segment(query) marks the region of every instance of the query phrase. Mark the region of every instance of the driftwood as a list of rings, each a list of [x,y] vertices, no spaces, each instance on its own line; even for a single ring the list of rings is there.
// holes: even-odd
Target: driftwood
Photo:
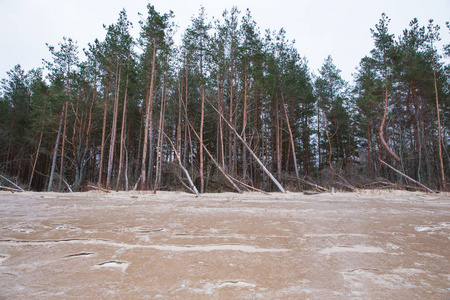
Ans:
[[[299,179],[301,183],[309,186],[313,187],[322,192],[328,191],[328,189],[324,187],[320,186],[315,183],[310,182],[304,179],[300,179],[302,178]]]
[[[236,178],[230,177],[234,180],[243,186],[249,189],[262,193],[266,195],[270,195],[270,193],[264,191],[254,187],[255,186],[248,185],[243,182],[236,179]]]
[[[89,187],[93,189],[102,191],[108,193],[110,193],[110,190],[102,188],[102,187],[97,186],[93,184],[88,184],[87,187]]]
[[[425,189],[429,192],[432,193],[436,193],[436,192],[427,187],[421,183],[415,180],[403,173],[393,167],[385,162],[383,160],[379,159],[381,163],[385,165],[397,173],[403,176],[413,182]]]
[[[0,186],[0,189],[4,189],[12,192],[23,192],[23,191],[16,189],[8,187],[2,186]]]
[[[304,191],[303,194],[306,195],[317,195],[322,193],[323,192],[318,192]]]
[[[1,175],[0,176],[0,177],[7,181],[8,182],[12,185],[17,189],[17,191],[21,192],[25,192],[24,191],[21,187],[17,185],[13,182],[7,178]],[[3,187],[1,188],[5,188],[7,187]]]
[[[185,167],[184,167],[177,151],[173,143],[166,133],[163,132],[164,136],[168,139],[173,149],[179,164],[179,165],[184,172],[188,180],[191,187],[189,190],[193,191],[198,197],[199,193],[192,180],[188,172]],[[182,183],[184,184],[183,181]]]
[[[70,186],[67,182],[67,181],[63,179],[63,181],[66,185],[70,192],[73,193],[73,191]]]
[[[276,179],[267,169],[264,165],[256,155],[251,148],[238,133],[232,124],[231,125],[227,119],[223,116],[223,114],[218,111],[211,102],[207,100],[208,102],[211,106],[219,115],[225,122],[248,150],[255,160],[261,167],[263,170],[275,184],[281,192],[286,193],[286,191],[282,186]]]

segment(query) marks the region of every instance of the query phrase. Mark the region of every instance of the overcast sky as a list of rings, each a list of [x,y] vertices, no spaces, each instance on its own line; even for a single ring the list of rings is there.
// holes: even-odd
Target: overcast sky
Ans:
[[[235,4],[244,13],[248,7],[262,33],[265,29],[278,30],[283,27],[287,32],[287,38],[295,41],[300,54],[308,59],[311,71],[316,72],[328,55],[332,56],[337,67],[342,70],[342,77],[351,82],[352,74],[363,56],[368,55],[373,46],[370,29],[375,27],[383,11],[391,18],[390,31],[398,37],[414,17],[418,18],[421,25],[426,25],[431,17],[441,28],[441,45],[450,43],[450,32],[445,26],[445,22],[450,20],[450,0],[377,0],[373,1],[359,0],[222,0],[155,0],[151,2],[159,12],[164,13],[172,10],[175,15],[175,20],[181,32],[190,24],[191,17],[197,15],[201,4],[205,7],[209,20],[213,17],[220,18],[224,9],[229,9]],[[128,17],[134,26],[133,35],[137,38],[139,30],[139,19],[138,12],[146,14],[147,0],[0,0],[0,78],[6,78],[6,72],[19,63],[26,70],[42,66],[41,59],[52,59],[45,44],[57,45],[65,35],[78,42],[80,50],[96,38],[102,41],[106,35],[102,25],[115,23],[122,8],[127,9]]]

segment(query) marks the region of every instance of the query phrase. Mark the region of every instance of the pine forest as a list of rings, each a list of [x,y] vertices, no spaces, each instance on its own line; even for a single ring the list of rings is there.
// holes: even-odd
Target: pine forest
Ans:
[[[395,36],[389,32],[390,18],[383,13],[371,30],[374,48],[362,58],[354,73],[354,83],[344,81],[330,54],[315,75],[309,69],[307,60],[288,38],[284,29],[261,31],[249,10],[240,11],[235,7],[224,11],[220,18],[210,20],[202,7],[187,28],[176,28],[174,12],[160,13],[150,3],[138,24],[130,24],[125,9],[120,12],[116,23],[104,26],[105,36],[80,49],[74,40],[65,37],[58,45],[47,45],[52,57],[42,68],[25,70],[18,64],[6,74],[0,85],[0,184],[2,189],[71,192],[93,189],[116,190],[175,190],[197,193],[259,191],[265,192],[345,190],[395,187],[415,190],[444,191],[449,189],[450,167],[450,44],[441,49],[435,45],[442,35],[450,34],[449,22],[441,28],[431,20],[423,24],[414,18],[400,36]],[[130,32],[132,26],[139,26],[139,37],[133,37]],[[180,41],[175,43],[175,31],[182,31]]]

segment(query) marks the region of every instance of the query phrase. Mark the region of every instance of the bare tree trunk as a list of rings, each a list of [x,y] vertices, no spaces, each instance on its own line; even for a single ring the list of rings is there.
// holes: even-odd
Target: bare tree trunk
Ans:
[[[208,156],[210,157],[213,162],[231,185],[235,188],[238,193],[242,193],[242,192],[239,187],[235,184],[232,178],[228,175],[220,164],[215,160],[213,156],[208,150],[204,144],[203,143],[203,147]],[[186,116],[186,120],[193,132],[200,141],[200,136],[198,135],[190,122]]]
[[[233,138],[233,132],[230,128],[229,132],[228,145],[228,162],[229,166],[228,167],[230,171],[231,174],[234,174],[234,170],[233,151],[233,146],[232,142]],[[230,87],[230,92],[229,111],[229,124],[233,126],[233,89],[233,61],[231,65]]]
[[[103,167],[104,153],[106,134],[106,123],[107,119],[108,95],[108,89],[106,89],[104,104],[103,126],[102,131],[101,150],[99,165],[99,174],[97,186],[102,186],[102,179]]]
[[[116,191],[120,190],[119,189],[120,181],[123,165],[123,161],[125,142],[125,127],[126,121],[127,103],[127,99],[128,87],[129,77],[127,72],[127,74],[125,92],[123,108],[122,123],[121,128],[120,147],[119,162],[119,166],[116,185]]]
[[[187,147],[188,139],[188,130],[189,130],[188,126],[185,126],[184,135],[184,139],[183,158],[183,165],[187,166],[187,159],[188,145]],[[185,78],[185,109],[186,115],[187,117],[188,98],[189,94],[188,93],[188,66],[186,61],[185,73],[186,71]]]
[[[387,70],[385,67],[385,86],[386,84],[385,91],[385,103],[383,119],[379,129],[379,135],[382,143],[384,147],[393,158],[398,162],[400,162],[400,158],[392,151],[385,140],[383,135],[384,127],[387,115],[388,103],[388,89],[387,85],[388,81],[387,76]]]
[[[149,131],[152,128],[149,128],[149,122],[151,111],[152,104],[153,100],[153,94],[155,65],[156,55],[156,43],[154,40],[153,51],[151,77],[150,86],[146,106],[146,110],[144,130],[144,139],[142,156],[141,171],[141,189],[143,190],[147,188],[146,175],[146,162],[148,149]]]
[[[248,87],[247,76],[247,64],[245,64],[244,71],[244,93],[243,114],[243,125],[242,136],[245,143],[247,142],[246,134],[247,114],[247,91]],[[243,154],[242,152],[243,160],[243,178],[245,179],[247,175],[247,152],[245,147],[243,147]]]
[[[438,135],[439,155],[440,160],[441,178],[441,182],[442,188],[445,192],[446,186],[444,168],[442,152],[442,141],[441,128],[440,117],[439,104],[438,93],[436,75],[435,60],[433,55],[433,57],[432,62],[433,66],[434,84],[436,100],[437,117],[438,123]],[[433,48],[433,45],[430,46]]]
[[[282,103],[285,115],[288,128],[289,132],[291,145],[292,149],[293,158],[294,162],[294,168],[296,176],[298,183],[299,188],[301,189],[300,177],[299,176],[297,161],[296,155],[295,146],[293,135],[290,125],[289,118],[285,105],[283,93],[281,93],[281,95]]]
[[[163,153],[164,126],[165,110],[165,100],[166,96],[165,79],[165,74],[163,75],[162,92],[161,102],[160,115],[159,124],[158,141],[157,148],[156,169],[155,182],[154,187],[154,191],[152,192],[156,193],[158,187],[161,180],[162,159]]]
[[[168,136],[164,133],[164,135],[169,141],[173,149],[177,159],[180,167],[184,172],[188,180],[191,187],[191,188],[198,197],[199,193],[192,180],[187,170],[183,165],[180,157],[173,143]]]
[[[60,175],[58,187],[58,192],[61,190],[62,186],[62,180],[64,168],[63,161],[64,163],[64,155],[65,141],[65,137],[67,121],[68,102],[67,102],[63,105],[67,106],[65,107],[64,122],[62,136],[61,154],[60,161],[60,172],[59,177]]]
[[[367,120],[367,131],[368,147],[367,145],[368,153],[368,173],[370,177],[372,173],[371,158],[371,141],[370,126],[370,122],[368,118]]]
[[[177,149],[178,153],[181,153],[182,149],[181,140],[182,117],[182,105],[183,101],[182,92],[182,85],[181,80],[179,80],[178,85],[179,102],[178,105],[178,120],[176,134],[176,151]]]
[[[325,118],[325,114],[323,110],[322,111],[322,121],[324,130],[328,141],[329,147],[329,152],[328,163],[331,169],[334,171],[334,169],[332,165],[332,148],[331,139],[329,135],[327,128],[326,130]]]
[[[244,142],[242,138],[237,132],[231,123],[229,123],[223,115],[219,113],[219,112],[208,100],[208,102],[213,108],[222,118],[227,124],[233,132],[241,141],[255,160],[261,167],[263,170],[275,184],[281,192],[285,193],[286,191],[270,172],[267,169],[252,150],[248,144]]]
[[[219,150],[218,160],[222,167],[223,169],[225,166],[225,156],[224,145],[224,141],[223,124],[222,119],[219,115],[218,119],[219,129],[219,143],[218,152]],[[221,114],[223,114],[223,105],[222,101],[220,83],[219,78],[219,74],[218,76],[218,81],[217,79],[218,85],[218,107]]]
[[[397,173],[401,175],[415,183],[427,190],[427,191],[431,193],[435,193],[436,192],[432,190],[427,187],[419,182],[415,180],[403,173],[394,168],[385,162],[380,159],[380,162],[388,167]]]
[[[203,135],[204,123],[205,97],[203,71],[203,54],[201,54],[200,63],[200,70],[202,83],[201,88],[201,98],[202,96],[201,105],[201,110],[200,131],[200,143],[199,156],[200,170],[200,193],[204,193],[205,184],[204,181],[204,167],[203,146]]]
[[[122,64],[118,63],[116,78],[116,83],[115,100],[113,112],[113,120],[111,133],[109,153],[107,175],[106,188],[110,190],[111,179],[113,166],[113,162],[116,138],[118,112],[119,104],[120,87],[121,75],[121,65]]]
[[[31,189],[31,186],[34,175],[35,170],[38,159],[39,154],[42,140],[44,131],[41,131],[40,137],[37,150],[36,152],[36,156],[34,161],[32,169],[28,186],[28,189]]]
[[[53,154],[52,164],[51,168],[50,177],[47,190],[49,192],[51,191],[54,177],[54,174],[56,166],[57,155],[62,129],[64,120],[65,108],[66,108],[65,103],[62,108],[59,125],[56,142],[55,141],[55,146]]]
[[[281,181],[282,161],[282,153],[281,140],[282,142],[281,135],[281,121],[279,115],[279,104],[277,99],[276,106],[276,120],[275,118],[276,124],[275,128],[276,132],[276,142],[275,140],[276,146],[276,154],[277,174],[278,180]]]

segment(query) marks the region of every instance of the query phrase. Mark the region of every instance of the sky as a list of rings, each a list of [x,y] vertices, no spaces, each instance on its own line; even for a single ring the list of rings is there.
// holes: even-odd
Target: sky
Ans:
[[[243,15],[248,7],[262,34],[267,29],[274,30],[285,29],[287,38],[294,41],[301,56],[306,57],[310,70],[316,74],[326,58],[331,55],[343,78],[348,81],[353,81],[352,74],[362,58],[370,53],[374,46],[370,31],[378,22],[384,11],[391,19],[390,32],[398,37],[413,18],[418,18],[420,26],[426,26],[429,19],[434,19],[434,23],[441,26],[440,36],[442,40],[437,46],[440,50],[443,44],[450,44],[450,34],[445,25],[445,21],[450,21],[450,0],[379,0],[373,1],[357,0],[229,0],[154,0],[150,2],[160,14],[173,10],[180,35],[189,26],[191,18],[198,15],[200,7],[204,5],[209,21],[213,18],[220,19],[223,11],[236,5]],[[147,0],[0,0],[0,78],[7,78],[6,72],[19,63],[25,71],[42,66],[42,59],[52,60],[46,44],[57,46],[65,36],[77,41],[80,51],[96,39],[103,40],[106,32],[103,26],[115,23],[122,8],[126,9],[128,16],[134,27],[132,33],[135,38],[139,36],[139,13],[146,15]]]

